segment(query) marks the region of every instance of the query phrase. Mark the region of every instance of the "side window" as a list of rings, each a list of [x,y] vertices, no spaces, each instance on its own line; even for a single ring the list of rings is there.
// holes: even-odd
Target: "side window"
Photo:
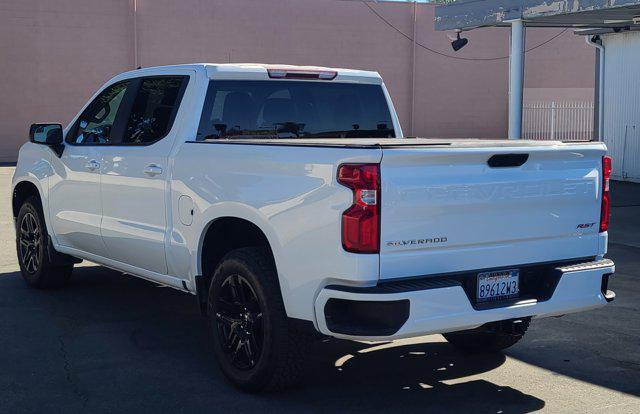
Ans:
[[[128,86],[128,81],[124,81],[115,84],[107,88],[92,101],[79,118],[71,132],[67,138],[68,143],[83,145],[107,144],[111,143],[112,137],[112,128]]]
[[[188,76],[162,76],[156,77],[143,78],[133,104],[130,115],[127,121],[122,142],[124,144],[145,144],[155,142],[168,134],[171,128],[188,80]]]

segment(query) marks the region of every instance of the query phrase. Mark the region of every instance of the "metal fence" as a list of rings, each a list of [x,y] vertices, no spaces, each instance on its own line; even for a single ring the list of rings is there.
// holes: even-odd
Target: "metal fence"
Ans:
[[[535,102],[525,104],[523,108],[523,139],[546,140],[576,141],[591,140],[594,135],[594,102],[554,102]]]

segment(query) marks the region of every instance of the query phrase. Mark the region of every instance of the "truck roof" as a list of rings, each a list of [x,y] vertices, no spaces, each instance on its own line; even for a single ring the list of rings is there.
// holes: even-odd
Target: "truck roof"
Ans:
[[[193,63],[191,64],[167,65],[150,67],[134,70],[121,74],[129,77],[133,75],[151,75],[157,71],[192,69],[199,70],[204,70],[209,78],[214,79],[268,79],[268,70],[278,70],[298,72],[335,72],[337,81],[355,81],[365,83],[381,83],[382,79],[379,73],[374,71],[316,66],[306,66],[282,64],[240,63]]]

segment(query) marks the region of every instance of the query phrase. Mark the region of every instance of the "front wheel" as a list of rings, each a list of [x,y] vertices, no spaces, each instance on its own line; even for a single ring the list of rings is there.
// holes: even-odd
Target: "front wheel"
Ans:
[[[523,318],[521,319],[493,322],[472,330],[447,333],[443,335],[446,340],[460,350],[471,353],[491,353],[498,352],[512,346],[522,339],[530,324],[531,318]]]
[[[48,235],[39,199],[35,197],[30,197],[21,205],[16,223],[16,243],[18,260],[22,276],[29,286],[43,289],[60,287],[66,284],[70,278],[73,268],[73,263],[55,264],[50,259],[58,252],[49,252],[52,247],[48,242]]]
[[[306,341],[304,334],[297,331],[288,320],[284,307],[273,260],[265,249],[257,248],[242,248],[231,252],[223,258],[212,279],[208,296],[207,313],[208,325],[213,341],[213,348],[222,371],[227,378],[236,386],[246,391],[272,391],[286,388],[296,383],[301,373]]]

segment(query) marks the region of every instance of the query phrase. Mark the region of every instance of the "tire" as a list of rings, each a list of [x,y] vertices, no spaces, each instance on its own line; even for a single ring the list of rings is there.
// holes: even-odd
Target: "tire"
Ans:
[[[443,334],[444,338],[458,349],[468,353],[492,353],[499,352],[514,345],[523,337],[531,322],[531,318],[522,318],[522,319],[493,322],[482,326],[473,330],[455,332]]]
[[[226,378],[240,389],[251,392],[283,390],[297,383],[302,373],[303,362],[308,342],[308,336],[295,328],[286,315],[274,263],[266,248],[242,248],[230,252],[223,258],[212,279],[208,293],[207,308],[208,329],[211,333],[214,352],[220,367]]]
[[[48,234],[39,198],[33,196],[24,201],[20,208],[16,223],[16,244],[18,260],[22,276],[29,286],[42,289],[63,287],[69,281],[73,268],[73,263],[53,264],[57,254],[49,242]]]

